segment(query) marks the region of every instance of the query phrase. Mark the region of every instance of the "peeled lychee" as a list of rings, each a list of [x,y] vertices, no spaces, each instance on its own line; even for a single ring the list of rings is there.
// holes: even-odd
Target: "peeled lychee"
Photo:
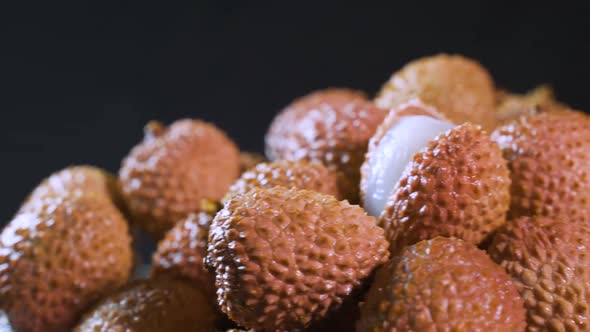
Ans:
[[[275,187],[270,189],[255,188],[245,194],[233,196],[216,216],[210,229],[207,265],[215,271],[218,302],[224,312],[233,320],[242,326],[265,331],[292,331],[305,328],[325,317],[340,306],[366,279],[377,266],[388,259],[387,244],[381,228],[377,227],[375,219],[367,215],[360,207],[350,205],[345,201],[340,202],[331,196],[310,191]]]
[[[357,332],[404,331],[524,331],[526,324],[523,300],[519,295],[515,284],[504,270],[493,262],[485,252],[470,244],[455,238],[436,237],[430,240],[422,241],[403,250],[402,253],[377,271],[375,279],[361,307],[361,317],[357,325]]]
[[[370,139],[367,155],[361,169],[361,196],[364,207],[370,215],[379,217],[383,210],[386,202],[404,170],[411,160],[414,154],[426,146],[428,142],[447,130],[454,128],[453,124],[444,119],[436,110],[429,108],[417,101],[412,101],[391,111],[377,130],[376,134]]]
[[[92,192],[63,195],[52,195],[37,198],[27,204],[27,208],[18,213],[0,234],[0,307],[5,310],[12,325],[16,330],[29,332],[62,331],[71,327],[77,320],[82,311],[89,305],[111,290],[125,283],[130,273],[132,256],[127,223],[111,202]]]
[[[165,277],[184,279],[190,282],[192,286],[201,289],[211,303],[215,303],[215,294],[214,275],[204,268],[204,259],[207,254],[207,249],[209,229],[212,220],[211,216],[205,213],[199,213],[197,214],[190,214],[185,220],[181,221],[174,226],[159,243],[152,262],[152,276],[156,277],[167,276]]]
[[[246,193],[253,188],[258,187],[271,188],[277,186],[282,186],[286,188],[293,188],[311,190],[321,193],[339,197],[337,178],[336,173],[327,168],[321,164],[304,161],[293,161],[279,160],[274,162],[258,164],[256,167],[242,174],[241,178],[231,186],[226,197],[227,200],[233,195]]]
[[[360,178],[360,167],[364,159],[368,141],[386,114],[386,111],[376,108],[362,93],[346,89],[328,89],[312,93],[296,100],[287,107],[275,118],[266,135],[266,153],[269,160],[285,159],[293,161],[302,159],[311,161],[320,162],[338,172],[339,190],[341,194],[351,202],[356,203],[359,199],[358,186]]]
[[[590,118],[585,114],[569,110],[564,110],[557,112],[549,112],[519,118],[504,125],[495,130],[492,137],[499,145],[508,164],[512,181],[511,190],[511,204],[508,217],[513,218],[521,216],[560,216],[573,220],[590,220]]]
[[[416,99],[427,105],[436,109],[452,122],[458,124],[469,122],[480,125],[487,129],[493,129],[496,123],[495,100],[495,89],[493,81],[487,70],[474,60],[458,55],[440,54],[412,61],[396,72],[382,88],[375,100],[375,104],[379,107],[388,110],[395,108],[411,100]]]
[[[211,124],[197,120],[180,120],[166,128],[157,123],[150,123],[146,130],[146,138],[130,152],[123,162],[119,175],[123,192],[133,220],[154,237],[159,238],[178,221],[185,217],[190,213],[201,211],[223,197],[229,187],[238,178],[240,169],[239,152],[236,146],[222,131]]]
[[[528,331],[590,331],[590,256],[587,251],[590,246],[590,227],[584,222],[578,222],[568,218],[522,217],[511,221],[497,231],[488,250],[492,258],[506,270],[513,277],[524,300],[527,311]]]
[[[104,299],[85,315],[73,332],[102,331],[153,332],[215,332],[214,319],[214,314],[205,297],[197,289],[193,288],[182,282],[164,279],[134,282],[116,293]]]
[[[385,121],[370,145],[362,175],[364,205],[369,213],[379,217],[379,223],[384,229],[393,254],[405,246],[437,236],[457,237],[474,244],[480,243],[496,228],[505,223],[509,200],[509,189],[510,181],[506,162],[502,157],[500,149],[480,127],[467,123],[456,127],[447,121],[420,114],[420,104],[406,104],[399,110],[393,110]]]

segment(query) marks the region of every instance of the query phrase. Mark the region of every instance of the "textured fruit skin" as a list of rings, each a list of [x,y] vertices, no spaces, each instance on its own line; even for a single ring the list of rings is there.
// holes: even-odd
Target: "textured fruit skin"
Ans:
[[[517,291],[515,284],[505,272],[489,258],[485,252],[459,239],[437,237],[430,240],[422,241],[403,250],[400,256],[395,258],[377,271],[375,280],[366,296],[366,301],[361,308],[361,317],[357,324],[357,332],[409,331],[524,331],[526,325],[524,303]]]
[[[277,186],[282,186],[286,188],[293,188],[311,190],[339,198],[338,186],[336,173],[319,163],[303,161],[294,161],[278,160],[274,162],[258,164],[255,168],[243,173],[240,179],[230,187],[226,196],[225,201],[235,194],[243,194],[255,187],[271,188]]]
[[[550,111],[556,111],[566,109],[566,107],[557,101],[554,96],[553,90],[548,85],[541,85],[530,91],[525,94],[515,94],[500,90],[496,94],[497,101],[496,110],[497,119],[499,124],[503,124],[507,121],[512,120],[525,115],[533,115],[541,112]]]
[[[241,326],[266,331],[294,331],[302,329],[319,320],[338,307],[371,273],[379,265],[388,259],[387,243],[383,235],[383,230],[377,226],[374,218],[367,215],[360,207],[350,205],[345,201],[339,202],[334,197],[310,191],[275,187],[271,189],[255,188],[246,194],[234,196],[215,217],[210,230],[207,265],[215,271],[218,303],[226,314]]]
[[[415,99],[410,101],[390,110],[388,114],[383,121],[378,127],[375,133],[369,141],[365,159],[361,167],[361,176],[360,189],[361,201],[363,206],[367,190],[367,180],[371,166],[370,161],[373,157],[382,139],[387,133],[391,129],[397,124],[399,120],[406,116],[415,116],[419,115],[423,116],[427,116],[444,121],[448,121],[445,117],[435,109],[430,107]]]
[[[266,155],[270,161],[279,159],[294,160],[306,160],[320,162],[329,167],[338,171],[339,189],[340,193],[352,203],[358,203],[359,196],[360,167],[363,161],[368,142],[378,126],[384,118],[387,112],[376,107],[369,101],[363,93],[346,89],[326,89],[309,94],[296,100],[284,109],[273,121],[266,135]]]
[[[178,278],[190,281],[191,286],[198,288],[205,294],[212,304],[216,304],[215,297],[215,284],[214,275],[205,269],[203,261],[207,254],[207,249],[209,229],[212,220],[211,216],[205,213],[200,213],[196,214],[191,214],[184,220],[176,224],[159,243],[157,250],[153,257],[152,264],[152,276],[157,277],[164,276],[172,278]]]
[[[582,113],[564,110],[557,112],[550,112],[519,118],[493,131],[492,138],[499,144],[508,163],[512,179],[509,218],[516,218],[522,216],[545,216],[566,217],[572,220],[590,220],[590,118]]]
[[[412,99],[419,99],[425,104],[438,110],[453,123],[460,124],[469,122],[480,125],[487,129],[493,129],[496,123],[495,106],[495,90],[493,81],[487,70],[474,60],[457,55],[438,54],[434,56],[426,57],[412,61],[393,74],[389,81],[385,83],[375,100],[377,106],[384,109],[392,109]]]
[[[242,174],[247,171],[253,168],[257,165],[266,161],[264,157],[264,156],[261,155],[257,153],[249,152],[242,152],[244,151],[240,152],[240,173]]]
[[[161,279],[134,282],[115,294],[104,299],[85,315],[78,326],[72,331],[77,332],[108,332],[112,331],[131,332],[159,332],[163,331],[170,332],[211,332],[215,331],[214,322],[214,314],[207,301],[205,296],[199,291],[182,282],[172,280]]]
[[[32,201],[26,210],[19,213],[5,228],[0,236],[0,301],[2,309],[6,311],[13,327],[18,331],[62,331],[71,327],[85,308],[106,293],[126,282],[130,272],[132,260],[131,242],[126,221],[110,201],[93,194],[88,193],[83,195],[50,196]]]
[[[493,230],[505,223],[510,200],[509,192],[510,180],[507,166],[499,148],[480,127],[466,123],[442,134],[430,142],[424,150],[415,154],[392,193],[379,220],[391,245],[391,250],[394,255],[405,246],[437,236],[457,237],[473,244],[477,244],[484,240]]]
[[[104,170],[93,166],[82,165],[78,166],[71,166],[54,173],[42,181],[29,196],[23,205],[22,209],[26,209],[27,203],[45,197],[73,194],[79,195],[86,192],[91,192],[109,199],[121,210],[125,210],[124,204],[118,181],[115,177]]]
[[[220,200],[230,186],[239,176],[239,152],[235,144],[220,130],[211,124],[197,120],[179,120],[166,129],[151,122],[144,141],[135,147],[125,159],[119,173],[122,189],[132,216],[132,220],[136,222],[155,238],[160,238],[177,222],[190,213],[201,211],[203,202]]]
[[[515,280],[527,308],[528,331],[590,331],[590,257],[587,252],[590,247],[590,228],[587,223],[576,222],[566,218],[562,219],[521,217],[510,222],[498,230],[488,250],[492,259],[501,265]]]

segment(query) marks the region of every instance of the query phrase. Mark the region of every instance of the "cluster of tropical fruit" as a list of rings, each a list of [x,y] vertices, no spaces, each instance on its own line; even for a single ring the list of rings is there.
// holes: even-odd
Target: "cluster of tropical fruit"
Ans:
[[[590,117],[556,101],[546,86],[521,96],[496,89],[489,72],[475,61],[461,56],[443,54],[412,61],[394,74],[374,99],[350,89],[326,89],[297,99],[278,114],[266,134],[266,158],[239,150],[233,141],[216,126],[199,120],[180,120],[168,126],[153,121],[146,126],[145,137],[123,161],[117,177],[91,166],[72,166],[47,177],[28,197],[0,235],[0,307],[4,313],[2,326],[24,332],[67,331],[440,331],[590,331]],[[148,277],[133,277],[135,228],[158,240]]]

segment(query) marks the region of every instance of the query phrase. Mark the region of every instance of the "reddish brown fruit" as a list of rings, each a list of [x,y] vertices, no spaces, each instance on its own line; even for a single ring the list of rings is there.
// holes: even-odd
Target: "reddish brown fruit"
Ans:
[[[240,152],[240,172],[241,174],[253,168],[257,165],[266,161],[264,157],[264,156],[257,154],[259,153],[245,152]]]
[[[507,274],[487,256],[485,252],[459,239],[437,237],[431,240],[422,241],[405,249],[400,255],[378,270],[374,281],[361,308],[361,318],[357,325],[357,332],[406,331],[524,331],[526,325],[523,301],[519,295],[515,285]]]
[[[81,322],[73,331],[77,332],[96,331],[162,332],[215,332],[214,321],[214,314],[205,297],[198,290],[179,281],[167,280],[147,280],[132,283],[117,293],[104,299],[85,315]]]
[[[497,232],[488,250],[492,258],[504,267],[515,280],[527,308],[528,331],[590,331],[590,258],[587,251],[590,246],[590,227],[585,223],[573,221],[567,218],[559,219],[522,217],[509,222]]]
[[[130,273],[132,256],[127,224],[123,217],[110,201],[91,193],[80,195],[51,196],[35,199],[6,226],[0,237],[0,301],[2,309],[6,311],[13,327],[18,331],[62,331],[71,327],[77,320],[82,310],[106,293],[126,282]]]
[[[159,238],[178,221],[190,213],[202,211],[204,207],[221,199],[229,187],[239,176],[239,152],[235,144],[221,131],[213,125],[197,120],[179,120],[167,128],[155,123],[149,123],[145,140],[134,148],[124,160],[119,174],[123,192],[133,220],[154,237]]]
[[[506,121],[516,119],[521,116],[532,115],[542,112],[565,109],[566,107],[557,101],[554,96],[553,91],[548,85],[541,85],[530,91],[525,94],[515,94],[502,91],[498,91],[497,94],[496,115],[499,123],[502,124]]]
[[[504,157],[508,162],[512,181],[511,190],[511,202],[509,217],[514,218],[522,216],[553,216],[567,218],[573,220],[590,220],[590,119],[587,115],[577,112],[564,110],[559,112],[549,112],[517,119],[495,130],[492,137],[502,149]]]
[[[153,258],[152,265],[152,275],[156,277],[163,276],[184,279],[190,282],[193,287],[199,288],[214,306],[216,302],[215,297],[215,286],[214,275],[205,269],[203,261],[207,254],[208,235],[212,217],[206,213],[190,214],[185,220],[178,223],[174,226],[158,244],[158,248]]]
[[[233,195],[246,193],[255,187],[270,188],[277,186],[282,186],[286,188],[293,188],[310,190],[325,194],[331,195],[339,198],[337,179],[336,173],[330,170],[321,164],[304,161],[293,161],[279,160],[274,162],[258,164],[255,168],[245,172],[237,182],[231,186],[226,196],[225,200],[229,199]]]
[[[338,171],[339,191],[346,198],[355,204],[359,199],[358,186],[360,179],[360,167],[363,161],[369,139],[374,133],[377,127],[386,115],[386,111],[376,108],[362,93],[346,89],[329,89],[315,92],[294,101],[275,118],[266,136],[266,154],[270,161],[279,159],[294,160],[306,160],[320,162],[329,167]]]
[[[392,253],[397,253],[405,246],[437,236],[457,237],[475,245],[484,240],[493,230],[505,223],[510,198],[509,193],[510,181],[506,162],[502,157],[500,149],[480,127],[469,124],[464,124],[448,131],[429,142],[425,150],[415,154],[412,161],[407,167],[388,200],[379,221],[385,230],[386,237],[390,242]]]
[[[367,216],[359,206],[351,206],[345,201],[339,202],[334,197],[310,191],[275,187],[270,189],[256,188],[246,194],[234,196],[216,216],[210,230],[207,264],[215,271],[218,300],[222,310],[233,320],[244,327],[271,331],[294,330],[303,329],[327,316],[331,311],[336,310],[354,292],[379,264],[384,263],[388,259],[387,244],[383,236],[383,230],[376,226],[375,218]]]
[[[417,99],[442,113],[448,119],[456,124],[471,122],[487,129],[493,129],[496,124],[495,99],[495,90],[493,81],[487,70],[474,60],[457,55],[440,54],[412,61],[393,74],[389,81],[384,85],[375,100],[376,106],[388,110],[399,106],[413,99]]]
[[[360,187],[361,203],[365,204],[365,199],[368,189],[367,177],[370,172],[371,165],[370,161],[374,158],[378,147],[381,141],[388,131],[398,124],[401,119],[408,116],[427,116],[438,120],[449,121],[444,116],[435,109],[423,104],[418,100],[412,100],[407,103],[403,104],[396,108],[390,110],[388,114],[383,121],[378,127],[375,133],[369,141],[365,159],[361,167],[361,178]]]

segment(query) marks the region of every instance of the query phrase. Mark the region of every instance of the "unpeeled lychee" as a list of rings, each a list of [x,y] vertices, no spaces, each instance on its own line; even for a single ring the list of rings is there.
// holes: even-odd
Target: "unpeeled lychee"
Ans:
[[[412,331],[524,331],[526,325],[523,301],[509,275],[489,258],[485,252],[470,244],[455,238],[436,237],[430,240],[422,241],[403,250],[400,255],[378,270],[374,281],[361,308],[361,317],[357,325],[358,332]]]
[[[376,108],[361,92],[345,89],[326,89],[309,94],[294,101],[281,112],[273,121],[266,135],[266,154],[270,161],[279,159],[294,160],[306,160],[320,162],[338,172],[339,190],[342,195],[355,204],[359,199],[358,185],[360,180],[360,167],[363,161],[369,139],[374,133],[386,114],[386,111]]]
[[[280,160],[273,162],[259,164],[254,168],[242,174],[241,178],[231,186],[226,197],[227,200],[233,195],[246,193],[253,188],[258,187],[271,188],[277,186],[282,186],[286,188],[293,188],[311,190],[322,193],[339,197],[337,178],[336,173],[318,163],[303,161],[293,161]]]
[[[556,218],[538,217],[522,217],[511,221],[497,231],[488,250],[492,258],[505,269],[516,280],[518,288],[525,302],[529,331],[588,331],[590,326],[590,256],[587,252],[590,247],[590,228],[587,223],[578,221],[565,217]]]
[[[83,193],[75,192],[67,195],[51,195],[37,198],[27,203],[27,208],[18,213],[10,223],[5,227],[0,236],[0,307],[5,310],[13,327],[18,331],[32,332],[59,331],[66,330],[72,326],[86,307],[113,289],[125,283],[130,273],[132,256],[127,224],[123,217],[110,201],[93,192]]]
[[[502,124],[506,121],[516,119],[521,116],[530,115],[541,112],[565,109],[566,107],[557,101],[554,96],[553,91],[548,85],[541,85],[530,91],[525,94],[516,94],[503,91],[498,91],[497,94],[496,115],[498,123]]]
[[[216,304],[215,295],[214,275],[204,268],[204,259],[207,254],[207,249],[209,229],[212,220],[211,216],[205,213],[199,213],[197,214],[191,214],[174,226],[159,243],[157,250],[153,257],[152,264],[152,277],[162,277],[177,278],[187,280],[192,286],[200,289],[212,304]]]
[[[270,189],[255,188],[245,194],[234,196],[216,216],[210,229],[207,265],[215,271],[218,302],[224,312],[233,320],[244,327],[271,331],[291,331],[305,328],[322,319],[335,310],[360,286],[377,266],[388,259],[387,245],[382,229],[376,226],[375,218],[369,217],[359,206],[351,206],[345,201],[339,202],[334,197],[310,191],[275,187]]]
[[[400,70],[394,73],[376,97],[375,103],[378,107],[389,110],[395,108],[413,99],[417,99],[427,105],[436,109],[452,122],[458,124],[469,122],[479,125],[489,130],[493,129],[496,125],[495,99],[496,95],[493,80],[487,70],[474,60],[458,55],[439,54],[434,56],[426,57],[410,62]]]
[[[159,238],[178,221],[190,213],[202,211],[206,207],[221,199],[229,187],[238,178],[240,166],[239,152],[236,146],[222,131],[211,124],[197,120],[179,120],[166,128],[159,123],[149,123],[146,132],[146,138],[130,152],[123,162],[119,175],[124,196],[133,220],[154,237]]]
[[[511,188],[511,203],[509,213],[510,219],[522,216],[559,216],[573,220],[590,220],[590,118],[585,114],[569,110],[563,110],[558,112],[549,112],[522,117],[507,123],[494,131],[492,137],[499,145],[508,164],[512,181]]]
[[[52,174],[41,182],[29,196],[26,201],[23,208],[26,208],[27,202],[33,202],[44,197],[61,196],[72,194],[78,195],[87,192],[92,192],[99,196],[109,199],[121,210],[125,210],[123,201],[117,179],[106,171],[93,166],[82,165],[80,166],[71,166]]]
[[[253,168],[257,165],[266,161],[264,157],[265,156],[260,155],[257,153],[250,152],[246,152],[242,151],[244,152],[240,152],[240,172],[241,174]]]
[[[206,299],[198,290],[189,286],[183,282],[165,279],[137,281],[128,285],[123,289],[102,300],[83,317],[80,324],[72,331],[76,332],[97,331],[160,332],[215,332],[214,321],[215,316]]]

